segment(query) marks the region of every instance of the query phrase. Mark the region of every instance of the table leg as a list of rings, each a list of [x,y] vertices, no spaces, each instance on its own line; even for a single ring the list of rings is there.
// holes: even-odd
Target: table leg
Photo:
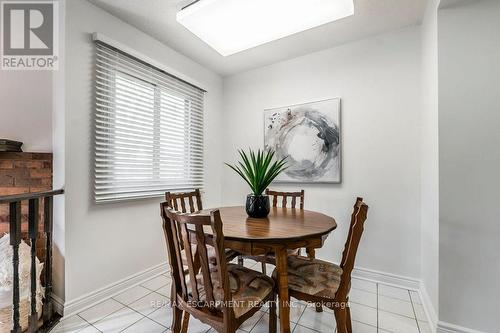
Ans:
[[[308,247],[307,249],[306,247],[307,257],[310,259],[315,259],[315,248],[312,247]],[[316,312],[323,312],[323,308],[322,305],[317,304],[316,307]]]
[[[278,303],[280,322],[280,333],[290,333],[290,300],[288,290],[288,283],[287,260],[287,252],[285,248],[276,248],[275,251],[276,261],[276,265],[278,276],[277,280],[278,284],[278,291],[279,303]]]
[[[315,248],[311,247],[307,247],[309,248],[306,248],[306,251],[308,258],[313,259],[315,258]]]

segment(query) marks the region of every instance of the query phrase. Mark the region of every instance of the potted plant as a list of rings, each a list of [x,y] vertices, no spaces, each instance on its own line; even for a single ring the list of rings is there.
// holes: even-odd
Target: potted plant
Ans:
[[[238,164],[232,165],[225,163],[228,166],[244,179],[251,188],[252,193],[247,195],[246,206],[246,212],[250,217],[261,218],[265,217],[269,214],[270,206],[269,197],[262,194],[272,181],[283,171],[287,168],[286,163],[286,157],[278,161],[273,159],[275,152],[271,150],[259,150],[255,152],[250,148],[248,153],[242,150],[238,150],[241,160]]]

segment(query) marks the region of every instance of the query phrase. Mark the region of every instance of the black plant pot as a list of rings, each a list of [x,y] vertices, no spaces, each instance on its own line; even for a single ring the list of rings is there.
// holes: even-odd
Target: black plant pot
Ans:
[[[246,202],[246,211],[249,216],[255,218],[262,218],[267,217],[270,211],[270,203],[268,195],[260,195],[248,194]]]

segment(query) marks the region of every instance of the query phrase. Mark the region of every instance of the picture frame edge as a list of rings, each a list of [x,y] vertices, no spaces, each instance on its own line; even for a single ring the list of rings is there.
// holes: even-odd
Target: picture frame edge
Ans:
[[[285,181],[276,180],[271,183],[278,184],[312,184],[310,185],[319,184],[343,184],[343,137],[342,114],[342,98],[339,96],[307,102],[305,102],[269,108],[265,108],[263,111],[263,121],[262,125],[263,129],[262,140],[262,146],[264,150],[266,146],[266,113],[274,110],[281,109],[315,103],[323,102],[333,100],[338,100],[338,125],[340,134],[339,137],[339,180],[337,181]]]

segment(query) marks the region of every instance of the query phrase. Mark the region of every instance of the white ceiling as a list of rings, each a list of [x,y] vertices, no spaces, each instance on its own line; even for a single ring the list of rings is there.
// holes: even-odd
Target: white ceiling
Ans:
[[[87,0],[141,30],[202,65],[224,76],[267,65],[313,52],[329,48],[336,45],[412,25],[420,24],[425,10],[427,0],[354,0],[355,12],[353,16],[296,34],[226,57],[222,56],[178,23],[175,18],[177,11],[194,0]]]

